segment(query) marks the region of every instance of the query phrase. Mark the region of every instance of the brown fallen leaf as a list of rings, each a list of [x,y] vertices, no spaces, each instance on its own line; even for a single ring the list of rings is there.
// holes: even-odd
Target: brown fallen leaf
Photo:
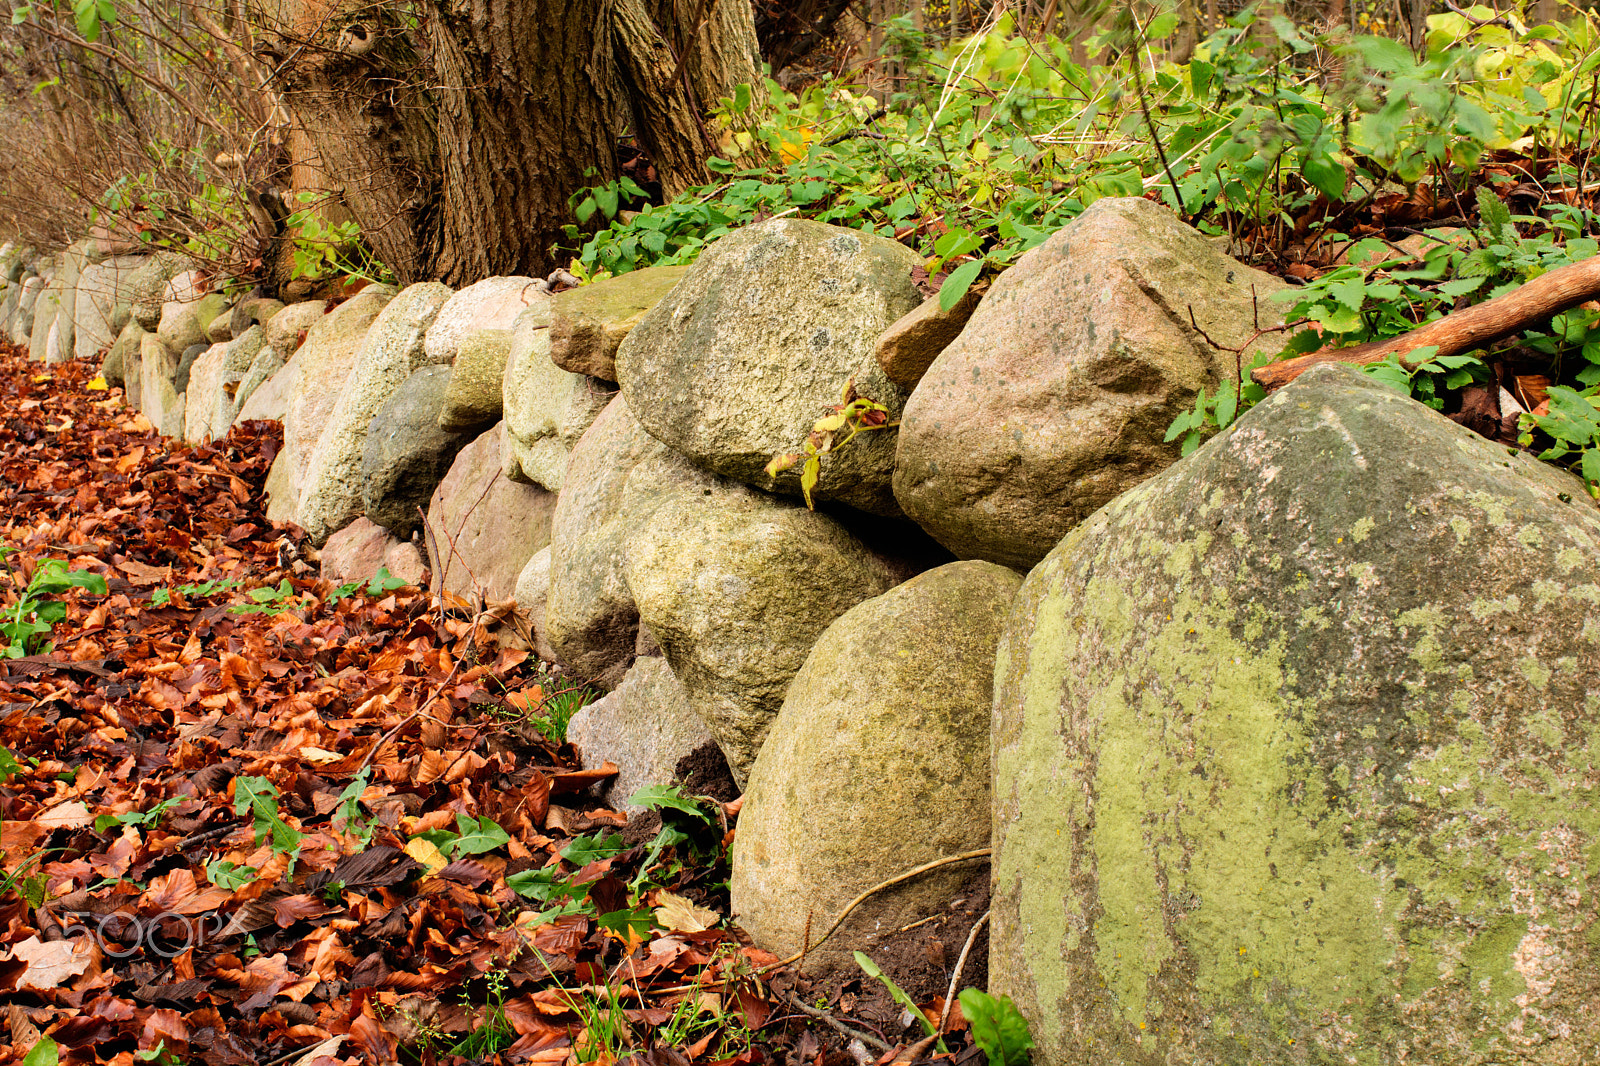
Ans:
[[[86,938],[76,937],[65,940],[45,942],[34,936],[19,943],[13,948],[12,958],[26,960],[29,968],[17,979],[16,988],[20,991],[46,991],[59,987],[66,979],[84,974],[94,962],[96,950]]]

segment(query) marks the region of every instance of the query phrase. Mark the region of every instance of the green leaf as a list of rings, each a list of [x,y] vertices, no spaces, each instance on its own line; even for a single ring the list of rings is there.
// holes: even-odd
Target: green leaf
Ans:
[[[87,41],[96,43],[100,34],[100,11],[98,0],[74,0],[73,7],[78,32]]]
[[[59,1060],[59,1048],[56,1042],[49,1037],[41,1037],[38,1041],[22,1060],[21,1066],[58,1066]]]
[[[1487,277],[1480,276],[1476,277],[1463,277],[1442,283],[1435,290],[1447,298],[1455,299],[1476,291],[1487,281]]]
[[[454,843],[454,849],[456,854],[478,854],[490,851],[508,844],[511,838],[508,833],[486,816],[475,820],[464,814],[457,814],[457,825],[460,835]]]
[[[386,567],[380,567],[367,587],[368,595],[375,596],[404,587],[407,583],[391,575]]]
[[[598,208],[595,199],[592,195],[585,198],[574,207],[574,215],[580,224],[587,224]]]
[[[854,951],[853,955],[857,963],[866,974],[882,983],[893,999],[907,1009],[920,1022],[927,1033],[932,1036],[936,1028],[912,998],[892,981],[871,958],[859,951]]]
[[[649,910],[622,909],[596,917],[596,924],[601,928],[616,933],[626,940],[631,932],[643,936],[648,936],[653,924],[653,916]]]
[[[711,820],[710,816],[699,802],[683,795],[681,789],[675,785],[651,785],[637,791],[625,801],[625,805],[644,807],[657,810],[665,808],[676,810],[693,816],[709,824]]]
[[[1342,200],[1347,179],[1346,170],[1328,154],[1319,153],[1307,156],[1302,165],[1302,173],[1308,181],[1332,201]]]
[[[562,858],[575,865],[581,867],[604,858],[614,857],[627,849],[620,833],[601,833],[598,837],[582,836],[575,839],[560,852]]]
[[[1238,407],[1238,398],[1237,383],[1230,381],[1224,385],[1217,398],[1215,412],[1216,425],[1220,428],[1225,428],[1231,424],[1236,414]]]
[[[608,184],[594,189],[593,197],[601,213],[608,219],[612,219],[617,215],[619,207],[619,193],[615,184]]]
[[[256,867],[217,860],[213,860],[205,866],[206,875],[211,884],[222,889],[233,891],[252,881],[258,874]]]
[[[939,302],[941,311],[948,312],[964,297],[984,266],[984,259],[974,259],[962,264],[949,274],[941,286],[939,292]]]
[[[1028,1024],[1008,995],[996,998],[976,988],[962,990],[958,998],[963,1014],[970,1024],[974,1042],[984,1050],[990,1066],[1024,1066],[1029,1060],[1029,1051],[1035,1046]]]
[[[803,495],[808,508],[814,510],[814,502],[812,494],[820,479],[820,457],[812,454],[804,463],[801,476],[801,486]]]

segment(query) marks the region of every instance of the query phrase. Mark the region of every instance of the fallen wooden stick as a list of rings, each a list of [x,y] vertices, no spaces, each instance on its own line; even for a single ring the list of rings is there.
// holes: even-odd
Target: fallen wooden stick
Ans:
[[[1391,354],[1403,355],[1420,347],[1437,346],[1436,356],[1450,356],[1486,346],[1538,324],[1552,316],[1600,296],[1600,255],[1552,270],[1503,295],[1443,317],[1400,336],[1342,348],[1325,348],[1303,356],[1261,367],[1251,372],[1251,378],[1269,392],[1290,382],[1312,366],[1333,361],[1363,365],[1379,362]]]

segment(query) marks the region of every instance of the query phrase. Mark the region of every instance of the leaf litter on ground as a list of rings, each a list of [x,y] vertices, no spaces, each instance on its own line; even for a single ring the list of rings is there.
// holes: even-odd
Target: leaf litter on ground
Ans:
[[[727,921],[727,851],[738,806],[661,788],[639,798],[656,808],[632,822],[588,795],[610,772],[583,771],[570,748],[534,728],[543,701],[574,688],[525,651],[503,650],[482,623],[450,613],[424,589],[377,580],[338,587],[320,579],[301,531],[266,520],[262,485],[282,442],[277,422],[246,422],[204,447],[163,438],[83,361],[43,368],[14,346],[0,348],[0,609],[16,614],[34,574],[53,566],[83,579],[51,582],[48,636],[0,663],[0,993],[11,1035],[0,1062],[203,1063],[209,1066],[415,1062],[753,1066],[766,1060],[835,1066],[863,1060],[834,1029],[778,1006],[797,990],[843,1014],[871,994],[858,980],[821,995]],[[912,1045],[920,1028],[863,1020],[890,1044]]]

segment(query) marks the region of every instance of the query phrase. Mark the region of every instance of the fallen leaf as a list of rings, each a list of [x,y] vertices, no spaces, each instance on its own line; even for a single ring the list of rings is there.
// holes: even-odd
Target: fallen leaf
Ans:
[[[663,889],[656,893],[656,905],[653,912],[657,923],[669,930],[693,933],[706,931],[721,921],[720,914],[696,904],[687,898]]]
[[[20,991],[44,991],[56,988],[65,980],[85,973],[94,960],[94,948],[85,937],[76,937],[61,941],[43,942],[36,935],[18,943],[13,949],[12,958],[27,960],[28,968],[17,981],[16,988]]]
[[[92,823],[94,819],[85,804],[80,801],[71,801],[51,808],[38,815],[34,820],[36,824],[50,830],[63,828],[70,829],[82,828]]]

